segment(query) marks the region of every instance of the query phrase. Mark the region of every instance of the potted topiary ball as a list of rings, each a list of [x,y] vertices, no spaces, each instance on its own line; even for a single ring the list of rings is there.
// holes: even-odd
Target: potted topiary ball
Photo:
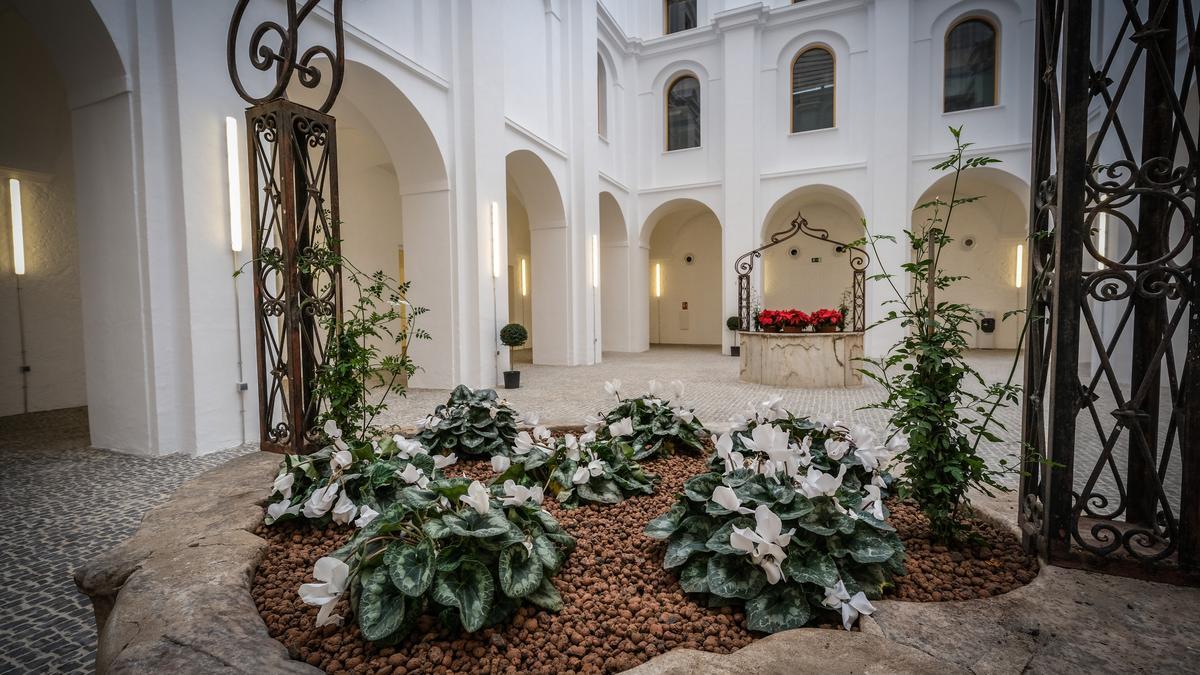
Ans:
[[[525,327],[516,323],[510,323],[502,328],[500,332],[500,341],[510,349],[510,367],[512,362],[512,349],[523,346],[528,339],[528,333]],[[515,389],[520,387],[520,371],[514,369],[503,372],[505,389]]]
[[[731,316],[727,318],[726,325],[729,330],[735,333],[735,342],[737,339],[736,334],[741,328],[741,319],[737,316]],[[736,357],[740,356],[740,344],[733,344],[730,348],[730,356]]]

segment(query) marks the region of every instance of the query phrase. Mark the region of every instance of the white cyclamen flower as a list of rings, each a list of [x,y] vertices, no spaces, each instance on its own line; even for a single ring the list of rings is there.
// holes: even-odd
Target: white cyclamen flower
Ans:
[[[348,449],[343,449],[335,452],[331,455],[330,462],[331,471],[335,472],[350,467],[354,462],[354,456]]]
[[[674,399],[680,399],[683,397],[685,389],[683,382],[680,380],[672,380],[671,385],[672,395]]]
[[[844,628],[849,631],[860,615],[870,615],[875,609],[863,592],[859,591],[852,596],[848,592],[843,582],[839,580],[834,587],[825,587],[825,597],[821,604],[830,609],[841,609]]]
[[[342,433],[335,421],[332,419],[327,419],[323,426],[323,431],[330,439],[335,446],[341,450],[347,450],[348,446],[342,439]]]
[[[568,448],[574,448],[578,447],[578,438],[574,434],[570,433],[565,433],[563,439],[563,444]]]
[[[397,452],[401,459],[410,459],[416,455],[428,453],[427,449],[417,440],[404,438],[404,436],[396,435],[392,437],[397,447]]]
[[[831,437],[825,440],[824,447],[827,455],[831,460],[840,461],[846,454],[849,450],[850,446],[850,441],[834,437]]]
[[[574,473],[572,477],[572,483],[577,484],[582,484],[587,482],[592,477],[597,477],[602,475],[606,469],[606,465],[602,460],[594,459],[584,466],[579,467]]]
[[[511,461],[509,457],[502,455],[494,455],[491,459],[491,465],[495,473],[501,474],[508,470],[511,465]]]
[[[632,436],[634,432],[632,418],[626,417],[608,426],[610,435],[614,437]]]
[[[782,533],[782,520],[765,505],[760,505],[755,511],[756,525],[754,531],[747,528],[733,527],[730,536],[730,546],[751,555],[752,561],[762,567],[770,584],[775,584],[784,578],[779,564],[786,558],[786,549],[795,530],[791,529]]]
[[[435,455],[433,456],[435,467],[438,469],[442,469],[456,463],[457,459],[456,454],[452,453],[448,455]]]
[[[883,506],[883,501],[880,486],[871,484],[864,487],[865,494],[860,507],[862,510],[867,511],[875,518],[882,521],[884,519]]]
[[[535,445],[533,438],[528,431],[521,431],[516,436],[514,444],[514,452],[523,455],[528,453]]]
[[[428,483],[429,479],[421,469],[414,464],[409,463],[404,470],[397,475],[409,485],[417,485],[417,487],[424,489]]]
[[[580,446],[590,445],[596,441],[597,435],[595,431],[589,431],[578,438]]]
[[[841,486],[846,470],[846,465],[842,464],[836,476],[824,473],[814,466],[810,466],[806,476],[798,482],[797,488],[809,499],[821,496],[833,496]]]
[[[313,492],[303,508],[303,514],[306,518],[313,519],[320,518],[328,512],[333,505],[338,495],[339,487],[338,483],[331,483],[323,487],[318,488]]]
[[[745,514],[752,514],[754,511],[741,505],[741,501],[736,495],[732,489],[727,486],[721,485],[714,489],[711,499],[714,502],[730,511]]]
[[[315,626],[320,627],[331,624],[341,625],[341,616],[331,614],[339,597],[345,590],[351,568],[342,561],[329,556],[320,558],[315,564],[313,576],[320,582],[300,585],[299,594],[304,603],[320,607]]]
[[[478,481],[473,481],[468,488],[467,494],[460,496],[460,500],[472,507],[475,511],[481,515],[486,515],[490,510],[490,493],[487,487]]]
[[[268,505],[266,516],[265,524],[272,524],[286,514],[290,514],[294,515],[298,513],[301,507],[299,504],[291,505],[289,499],[285,498],[278,502]]]
[[[539,414],[532,412],[527,412],[519,415],[517,419],[518,425],[533,427],[539,426]]]
[[[673,409],[673,412],[677,418],[686,423],[691,423],[695,418],[694,412],[682,407]]]
[[[904,433],[897,432],[888,441],[886,445],[889,451],[895,454],[903,453],[909,449],[908,437]]]
[[[857,458],[865,470],[872,472],[877,471],[883,467],[892,456],[887,447],[876,445],[871,447],[858,447],[854,452],[855,458]]]
[[[790,442],[789,433],[771,424],[760,424],[754,428],[749,437],[743,434],[741,437],[743,445],[748,449],[763,453],[768,453],[774,451],[787,451]]]
[[[521,506],[526,502],[531,500],[538,504],[542,503],[544,497],[542,488],[538,486],[530,488],[520,485],[511,480],[507,480],[503,485],[504,495],[502,502],[504,506]]]
[[[277,476],[273,484],[273,493],[278,493],[286,500],[292,496],[292,489],[295,479],[293,474],[289,471],[285,471]]]
[[[354,520],[358,510],[358,507],[351,500],[347,492],[344,490],[333,508],[332,513],[332,518],[335,523],[343,524],[347,524]]]
[[[745,464],[745,459],[742,453],[732,451],[733,445],[733,440],[731,435],[727,433],[721,435],[715,443],[717,454],[725,463],[725,473],[729,473],[738,469],[744,468]]]
[[[594,432],[606,424],[603,416],[599,414],[594,415],[589,415],[584,417],[585,427],[585,431],[590,433]]]
[[[552,437],[552,434],[547,427],[538,425],[533,430],[533,438],[540,442],[544,443]]]
[[[358,518],[353,522],[357,528],[361,528],[365,527],[377,517],[381,514],[368,506],[365,505],[360,508]]]
[[[615,397],[619,400],[620,396],[621,380],[615,378],[614,380],[606,381],[604,386],[607,393]]]
[[[649,381],[647,391],[648,396],[652,398],[660,398],[665,391],[660,385],[658,381],[653,379]]]

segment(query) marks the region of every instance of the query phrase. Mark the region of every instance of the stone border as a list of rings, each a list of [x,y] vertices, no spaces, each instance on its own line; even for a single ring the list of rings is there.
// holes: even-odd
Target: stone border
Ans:
[[[323,671],[290,658],[286,647],[271,637],[250,595],[254,573],[269,545],[252,532],[263,519],[268,487],[278,468],[280,455],[257,451],[232,460],[183,484],[165,504],[148,511],[133,538],[75,571],[76,586],[92,600],[98,631],[96,666],[97,673],[206,673],[221,672],[319,674]],[[725,673],[920,673],[937,672],[947,675],[966,671],[914,648],[889,640],[875,622],[865,617],[860,632],[820,629],[800,629],[769,636],[727,656],[679,648],[632,669],[638,675]]]
[[[286,647],[270,637],[250,594],[254,572],[267,549],[267,543],[251,532],[262,521],[267,488],[279,467],[280,455],[258,452],[238,457],[183,484],[165,504],[148,511],[134,536],[114,549],[77,569],[74,576],[77,587],[92,600],[98,631],[96,666],[97,673],[206,673],[221,672],[318,674],[322,671],[290,658]]]

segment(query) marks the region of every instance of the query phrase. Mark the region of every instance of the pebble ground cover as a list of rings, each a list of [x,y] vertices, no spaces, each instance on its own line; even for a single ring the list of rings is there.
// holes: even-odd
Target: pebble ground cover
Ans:
[[[721,653],[732,652],[763,636],[747,631],[740,607],[707,608],[684,595],[673,573],[661,567],[665,543],[643,535],[645,524],[668,508],[688,478],[705,471],[705,457],[681,456],[644,461],[644,467],[662,478],[655,494],[633,497],[614,505],[589,504],[569,511],[548,498],[545,506],[577,540],[577,547],[553,581],[564,601],[563,611],[556,613],[522,607],[508,622],[470,634],[445,630],[433,616],[423,616],[411,636],[393,645],[370,644],[355,625],[315,627],[317,608],[303,604],[294,590],[309,579],[315,560],[344,543],[353,530],[340,524],[321,528],[292,523],[260,528],[258,534],[269,541],[269,550],[254,579],[253,596],[272,636],[285,644],[293,657],[332,673],[376,673],[380,675],[462,672],[500,673],[621,672],[677,647]],[[891,501],[892,520],[907,548],[906,575],[897,577],[886,597],[901,600],[931,601],[979,598],[1007,592],[1033,579],[1037,563],[1023,553],[1014,537],[987,523],[975,522],[973,543],[953,550],[929,543],[927,522],[914,504]],[[461,461],[452,473],[482,480],[495,475],[486,460]],[[828,628],[840,627],[838,616],[831,611],[819,624]]]

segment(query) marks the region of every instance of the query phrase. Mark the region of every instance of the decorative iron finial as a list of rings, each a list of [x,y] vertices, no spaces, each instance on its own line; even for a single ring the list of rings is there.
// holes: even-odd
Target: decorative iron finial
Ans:
[[[331,109],[341,87],[344,73],[344,29],[342,11],[343,0],[333,0],[333,28],[335,40],[334,50],[323,44],[313,45],[301,53],[299,39],[299,27],[318,5],[321,0],[308,0],[299,8],[296,0],[286,0],[287,10],[286,26],[271,20],[261,22],[251,34],[248,51],[251,65],[262,72],[275,68],[275,81],[271,91],[260,97],[250,95],[239,76],[236,52],[239,29],[250,0],[238,0],[230,24],[227,42],[227,57],[229,73],[234,87],[243,99],[253,105],[279,98],[285,98],[293,73],[297,74],[300,84],[306,88],[315,89],[322,81],[322,72],[312,63],[318,55],[327,58],[332,68],[329,90],[319,110],[326,113]],[[272,34],[280,41],[277,46],[270,45],[267,41]]]

